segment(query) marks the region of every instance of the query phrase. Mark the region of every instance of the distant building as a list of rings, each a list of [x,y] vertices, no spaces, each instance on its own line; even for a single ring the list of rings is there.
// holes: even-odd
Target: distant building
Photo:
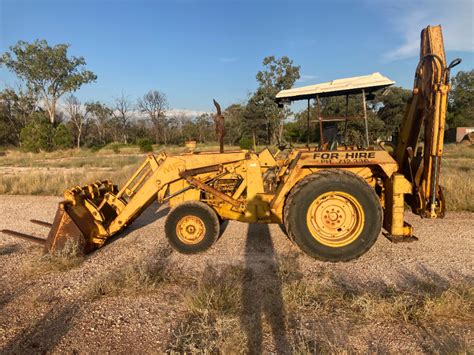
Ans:
[[[459,127],[455,128],[452,128],[448,130],[445,134],[445,142],[448,143],[459,143],[465,140],[471,141],[471,136],[474,135],[474,127]]]

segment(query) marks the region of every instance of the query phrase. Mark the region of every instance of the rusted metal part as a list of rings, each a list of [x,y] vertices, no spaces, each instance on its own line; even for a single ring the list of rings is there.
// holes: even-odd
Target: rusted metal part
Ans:
[[[195,177],[187,176],[189,177],[185,177],[186,181],[190,184],[226,202],[230,204],[234,207],[239,209],[242,205],[242,203],[219,191],[194,178]]]
[[[53,225],[49,233],[44,249],[45,253],[59,251],[67,247],[74,247],[80,253],[87,253],[93,250],[97,247],[92,241],[97,235],[97,227],[94,222],[94,218],[85,206],[81,204],[73,205],[67,201],[60,202],[54,220]]]
[[[5,234],[23,239],[27,241],[36,243],[41,245],[45,245],[46,241],[46,239],[33,236],[19,232],[6,229],[0,231]]]
[[[214,99],[213,100],[217,112],[215,117],[216,129],[216,133],[218,137],[220,148],[220,153],[224,153],[224,145],[225,127],[224,116],[222,115],[221,108],[218,102]]]
[[[54,225],[51,223],[42,221],[34,219],[32,219],[29,221],[35,224],[41,225],[42,226],[51,228]]]

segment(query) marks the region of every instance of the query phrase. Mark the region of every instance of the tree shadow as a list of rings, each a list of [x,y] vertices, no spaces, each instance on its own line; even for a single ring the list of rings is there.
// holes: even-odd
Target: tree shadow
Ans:
[[[270,325],[277,353],[290,353],[290,348],[286,331],[285,313],[282,295],[282,283],[279,273],[279,269],[268,225],[260,224],[249,224],[245,250],[245,274],[243,280],[241,325],[247,336],[247,349],[250,354],[262,354],[263,342],[263,315]]]
[[[72,324],[73,319],[80,309],[80,302],[75,303],[70,303],[65,306],[58,308],[54,306],[40,319],[33,325],[19,334],[1,347],[0,352],[4,354],[42,353],[50,352],[59,342],[62,338],[69,330]]]

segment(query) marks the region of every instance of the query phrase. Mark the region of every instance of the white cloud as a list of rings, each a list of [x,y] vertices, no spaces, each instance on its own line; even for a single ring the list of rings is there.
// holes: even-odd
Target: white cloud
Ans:
[[[391,19],[391,24],[403,39],[402,44],[385,54],[384,58],[390,61],[413,57],[419,54],[420,36],[421,29],[429,25],[442,24],[445,47],[446,51],[461,51],[474,52],[473,11],[474,3],[470,0],[441,1],[439,0],[421,0],[408,2],[402,1],[392,8],[390,15]]]
[[[315,75],[308,75],[302,74],[298,80],[295,82],[300,83],[302,83],[310,81],[313,81],[319,77]]]
[[[201,111],[188,109],[184,109],[174,108],[175,109],[171,109],[167,110],[165,114],[169,117],[178,116],[189,118],[194,118],[199,116],[203,114],[208,114],[212,112]]]
[[[179,117],[189,119],[193,119],[203,114],[213,114],[213,112],[203,111],[188,109],[174,108],[166,110],[165,115],[168,117]],[[64,100],[64,98],[58,102],[56,108],[57,112],[64,114],[66,119],[68,119],[67,110],[67,105]],[[147,115],[137,110],[133,110],[129,113],[133,119],[146,119]],[[45,104],[43,100],[39,100],[39,106],[45,108]],[[80,109],[81,112],[85,113],[85,106],[82,102]]]

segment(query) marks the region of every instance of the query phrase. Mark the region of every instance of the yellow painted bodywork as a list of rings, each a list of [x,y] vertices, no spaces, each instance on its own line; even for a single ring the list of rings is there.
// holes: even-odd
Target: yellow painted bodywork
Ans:
[[[276,159],[267,149],[258,154],[243,150],[222,153],[210,152],[201,152],[172,156],[161,154],[157,156],[150,155],[125,185],[115,193],[111,189],[105,193],[102,201],[98,205],[85,197],[85,191],[91,190],[90,186],[68,190],[65,194],[66,199],[74,203],[82,203],[90,212],[97,226],[97,231],[93,241],[96,246],[101,246],[107,239],[127,226],[147,207],[154,201],[163,202],[168,201],[172,207],[185,201],[200,200],[212,207],[221,218],[247,222],[270,223],[282,223],[285,200],[292,188],[306,176],[325,169],[344,169],[360,176],[372,187],[382,186],[384,191],[380,196],[382,203],[385,207],[385,224],[389,227],[391,232],[400,235],[407,235],[412,232],[405,228],[399,229],[403,222],[403,194],[408,192],[407,183],[400,183],[403,176],[396,174],[397,165],[393,158],[384,150],[313,151],[306,149],[294,149],[283,159]],[[264,177],[271,167],[275,170],[276,187],[271,191],[266,191]],[[195,236],[186,229],[189,223],[185,225],[179,230],[184,239],[192,240]]]
[[[447,108],[448,94],[451,88],[449,82],[449,67],[447,67],[441,26],[429,26],[422,31],[421,40],[420,61],[417,67],[416,72],[412,97],[410,99],[402,122],[397,145],[395,149],[395,157],[400,167],[400,172],[410,179],[414,187],[414,198],[409,201],[413,212],[424,217],[433,218],[443,217],[445,208],[441,188],[439,184]],[[421,139],[423,129],[423,145],[419,144]]]
[[[358,238],[362,231],[364,226],[365,215],[362,207],[359,201],[351,195],[341,191],[330,191],[319,196],[313,201],[308,210],[306,218],[307,227],[313,238],[317,240],[321,244],[332,247],[342,247],[348,245]]]

